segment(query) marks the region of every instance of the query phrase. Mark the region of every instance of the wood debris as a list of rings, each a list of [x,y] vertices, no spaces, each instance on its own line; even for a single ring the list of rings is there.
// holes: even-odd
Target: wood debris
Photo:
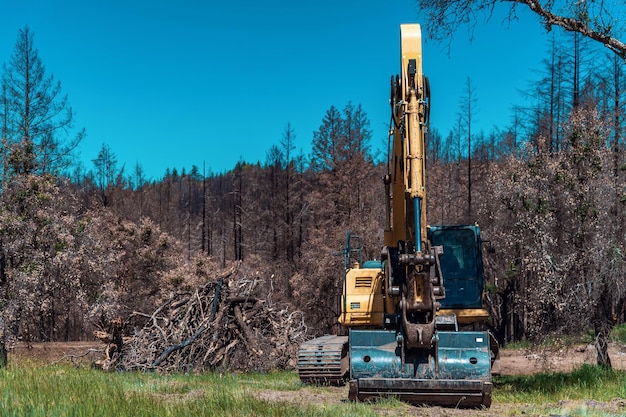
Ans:
[[[250,371],[268,371],[272,369],[295,368],[298,346],[305,339],[306,330],[301,312],[271,303],[271,293],[261,294],[268,289],[263,280],[258,278],[250,279],[242,275],[237,264],[232,269],[192,290],[175,294],[150,314],[134,312],[123,322],[113,321],[108,331],[96,331],[95,336],[107,345],[105,358],[95,364],[105,370],[154,370],[162,372],[181,372],[215,370]]]

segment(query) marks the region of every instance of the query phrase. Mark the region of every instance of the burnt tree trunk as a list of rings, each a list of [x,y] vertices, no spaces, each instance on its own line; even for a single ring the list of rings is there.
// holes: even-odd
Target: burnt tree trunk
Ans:
[[[602,367],[608,368],[612,368],[610,357],[608,351],[608,344],[612,326],[606,324],[594,325],[596,337],[595,342],[595,346],[597,353],[597,364]]]
[[[610,335],[615,323],[612,313],[612,308],[611,297],[605,282],[602,288],[602,294],[599,298],[595,310],[593,324],[595,336],[595,343],[594,343],[597,353],[597,365],[607,368],[612,368],[611,361],[608,352],[608,344]]]
[[[0,369],[6,367],[8,363],[7,351],[5,343],[2,341],[0,341]]]

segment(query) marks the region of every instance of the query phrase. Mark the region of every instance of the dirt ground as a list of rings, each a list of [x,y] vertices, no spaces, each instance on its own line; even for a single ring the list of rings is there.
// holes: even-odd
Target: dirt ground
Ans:
[[[606,415],[619,415],[626,416],[626,399],[617,398],[610,402],[599,402],[592,399],[584,401],[561,401],[557,404],[551,404],[549,408],[558,411],[548,414],[537,413],[532,405],[522,404],[514,408],[509,404],[498,404],[494,402],[489,410],[470,410],[436,407],[416,407],[407,405],[390,410],[376,404],[371,405],[381,414],[387,416],[407,417],[412,416],[437,417],[489,417],[519,415],[530,416],[548,415],[552,417],[575,415],[586,415],[593,410]],[[590,346],[578,346],[573,348],[530,352],[525,350],[505,350],[501,352],[500,375],[511,375],[530,374],[546,371],[570,371],[586,363],[595,364],[595,349]],[[68,342],[66,343],[36,343],[29,346],[19,345],[10,351],[8,359],[18,362],[28,360],[49,364],[65,361],[78,362],[92,362],[103,357],[102,343],[96,342]],[[307,387],[298,391],[281,391],[261,390],[257,392],[258,397],[270,401],[323,404],[339,404],[347,401],[347,387]],[[614,369],[626,370],[626,346],[613,344],[608,349]]]
[[[596,353],[595,349],[592,345],[586,346],[585,345],[555,350],[535,351],[531,352],[526,350],[503,350],[501,353],[501,375],[518,375],[522,374],[527,375],[545,371],[560,372],[568,372],[585,364],[596,364]],[[626,370],[626,346],[617,344],[611,344],[609,348],[609,354],[613,368],[621,370]]]
[[[81,342],[62,342],[32,343],[30,346],[25,343],[19,343],[9,351],[8,358],[10,362],[31,361],[43,364],[53,364],[58,362],[65,361],[80,363],[89,363],[102,358],[104,355],[104,345],[98,341],[85,341]]]

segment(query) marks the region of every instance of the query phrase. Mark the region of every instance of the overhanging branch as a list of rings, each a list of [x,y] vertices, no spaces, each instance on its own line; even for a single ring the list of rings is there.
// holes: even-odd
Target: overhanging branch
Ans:
[[[585,36],[601,43],[621,57],[622,59],[626,59],[626,44],[615,38],[605,33],[595,30],[583,21],[557,15],[542,6],[538,0],[505,0],[505,1],[527,5],[531,10],[542,18],[548,30],[552,26],[558,26],[568,31],[577,32]]]

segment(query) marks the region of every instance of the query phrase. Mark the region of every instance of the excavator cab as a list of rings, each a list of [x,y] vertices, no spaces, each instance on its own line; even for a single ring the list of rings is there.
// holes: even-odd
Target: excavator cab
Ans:
[[[430,226],[427,230],[428,238],[433,245],[443,247],[443,253],[440,257],[440,264],[443,276],[445,280],[446,297],[440,301],[441,307],[439,315],[455,314],[460,325],[481,323],[489,318],[489,313],[484,307],[484,296],[485,280],[484,276],[480,232],[479,225],[447,225],[445,226]]]

